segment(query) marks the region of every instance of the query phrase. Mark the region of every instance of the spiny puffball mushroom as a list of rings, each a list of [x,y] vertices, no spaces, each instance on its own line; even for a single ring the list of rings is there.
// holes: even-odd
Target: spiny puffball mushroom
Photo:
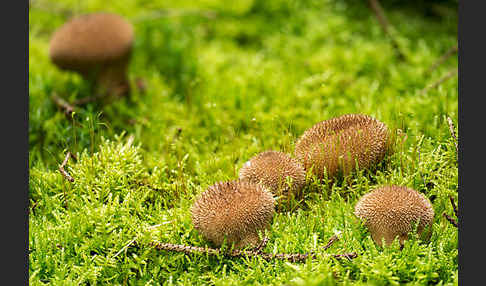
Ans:
[[[235,248],[240,249],[250,245],[256,246],[260,240],[258,233],[269,228],[275,211],[275,201],[271,193],[261,185],[243,181],[231,181],[229,182],[219,182],[211,186],[204,192],[200,195],[191,208],[192,220],[195,228],[208,240],[212,242],[218,247],[222,245],[225,238],[228,245],[234,244]]]
[[[305,171],[299,162],[285,153],[271,150],[268,150],[253,157],[243,165],[239,172],[239,176],[240,180],[247,180],[256,183],[260,183],[269,189],[275,195],[282,195],[286,196],[291,193],[296,194],[302,189],[305,183]],[[287,183],[287,178],[290,178],[290,184]]]
[[[89,80],[94,80],[97,86],[97,92],[121,95],[119,94],[129,90],[129,84],[126,72],[131,56],[134,35],[133,26],[118,15],[109,13],[93,13],[79,16],[70,20],[58,29],[51,38],[49,54],[52,62],[61,69],[73,71],[78,73]]]
[[[383,237],[386,245],[390,245],[397,236],[398,236],[401,246],[408,237],[408,233],[413,230],[414,224],[418,223],[417,229],[417,233],[421,234],[425,228],[431,225],[434,217],[434,210],[429,200],[422,194],[408,187],[392,185],[393,186],[382,186],[363,196],[356,205],[354,214],[359,218],[363,220],[366,226],[369,230],[373,239],[378,245],[382,246]]]
[[[359,168],[368,168],[382,160],[387,152],[390,138],[390,134],[389,130],[385,124],[368,115],[358,114],[347,114],[341,116],[320,122],[305,131],[296,143],[295,152],[296,157],[303,165],[306,171],[312,168],[312,172],[320,179],[323,179],[325,168],[330,179],[339,174],[346,175],[355,170],[357,164]]]

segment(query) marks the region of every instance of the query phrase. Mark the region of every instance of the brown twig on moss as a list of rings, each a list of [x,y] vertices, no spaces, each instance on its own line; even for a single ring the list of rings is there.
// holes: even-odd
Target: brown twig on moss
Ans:
[[[329,240],[327,244],[323,247],[323,250],[326,250],[331,247],[334,242],[340,239],[339,238],[337,235],[333,235]]]
[[[349,260],[353,260],[352,259],[357,257],[358,256],[357,253],[353,252],[349,253],[339,254],[334,254],[333,257],[337,259],[345,258]]]
[[[444,54],[432,65],[426,70],[426,73],[429,73],[436,69],[437,67],[445,61],[453,54],[457,52],[458,52],[458,46],[457,44],[452,47]]]
[[[68,161],[71,156],[75,159],[76,159],[74,155],[69,151],[68,151],[63,162],[62,163],[59,167],[59,170],[60,172],[68,181],[73,182],[74,182],[74,178],[66,172],[64,168],[66,165]]]
[[[433,83],[421,90],[421,94],[423,94],[430,90],[431,89],[435,88],[448,79],[452,77],[458,73],[458,72],[457,68],[454,68],[448,72],[443,76]]]
[[[427,190],[427,185],[423,176],[422,172],[418,171],[421,178],[423,182],[425,190]],[[420,151],[421,145],[423,141],[421,140],[419,145],[418,146],[417,150],[418,154],[418,161],[420,164],[420,153],[421,155]]]
[[[456,154],[458,157],[458,140],[455,134],[454,127],[452,120],[450,117],[447,117],[447,121],[448,121],[449,128],[451,135],[455,141],[454,142],[456,149]]]
[[[444,217],[453,225],[457,228],[458,226],[458,224],[456,220],[451,217],[446,213],[443,213]]]
[[[304,262],[309,258],[313,259],[317,258],[317,254],[312,252],[305,254],[273,254],[260,252],[252,250],[251,251],[245,250],[236,250],[225,252],[219,249],[190,246],[156,242],[151,242],[150,245],[151,246],[158,250],[163,250],[167,251],[180,252],[187,254],[197,254],[219,255],[223,255],[229,257],[260,257],[267,261],[270,261],[275,259],[282,260],[286,260],[292,262]],[[353,252],[352,253],[338,254],[333,254],[332,256],[337,259],[345,258],[350,259],[357,257],[357,253]]]
[[[390,30],[390,26],[391,26],[384,12],[384,10],[378,0],[371,0],[367,1],[369,2],[371,8],[375,14],[377,18],[380,25],[384,31],[387,36],[390,37],[393,47],[401,60],[405,59],[405,56],[400,49],[398,43],[391,33]]]
[[[28,209],[28,214],[30,214],[30,212],[34,212],[34,210],[38,203],[38,201],[35,201]]]
[[[51,98],[56,105],[63,111],[68,118],[71,118],[74,111],[75,107],[63,99],[59,97],[55,94],[54,93],[51,97]]]
[[[124,247],[119,250],[112,258],[115,258],[116,257],[126,249],[132,245],[136,244],[136,238],[133,239],[127,243]]]
[[[256,251],[258,253],[262,253],[263,251],[263,250],[267,244],[269,239],[268,236],[265,236],[257,247],[255,247],[254,251]]]
[[[455,204],[454,200],[452,196],[448,197],[450,198],[450,201],[453,208],[453,210],[457,218],[458,218],[458,213],[457,208]]]

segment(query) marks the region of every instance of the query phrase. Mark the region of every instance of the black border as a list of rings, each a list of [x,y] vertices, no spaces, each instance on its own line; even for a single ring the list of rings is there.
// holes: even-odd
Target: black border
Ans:
[[[459,129],[459,173],[458,186],[459,208],[459,238],[458,242],[459,254],[458,268],[460,285],[482,285],[484,278],[484,264],[481,260],[484,256],[484,238],[482,234],[485,226],[484,192],[484,163],[478,151],[485,147],[482,135],[485,131],[484,124],[485,105],[481,104],[480,99],[484,97],[485,92],[486,72],[485,57],[486,45],[484,38],[485,17],[484,13],[486,6],[484,1],[475,1],[459,0],[458,38],[459,76],[458,88],[459,96],[459,112],[458,117]]]
[[[2,41],[2,61],[3,65],[2,80],[2,96],[3,100],[1,118],[4,129],[2,133],[2,161],[3,169],[2,174],[7,185],[2,184],[3,201],[2,216],[3,220],[2,235],[5,262],[2,271],[9,280],[6,284],[19,285],[28,285],[29,278],[28,257],[28,184],[29,180],[28,171],[29,160],[28,153],[28,106],[29,102],[28,77],[29,1],[8,1],[3,3],[3,16],[1,21],[2,33],[4,37]]]

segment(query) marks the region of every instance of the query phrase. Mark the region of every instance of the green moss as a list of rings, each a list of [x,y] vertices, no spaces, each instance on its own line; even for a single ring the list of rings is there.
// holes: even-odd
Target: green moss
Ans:
[[[449,115],[457,126],[458,112],[458,81],[456,76],[424,94],[419,91],[457,66],[457,54],[430,73],[425,71],[457,41],[457,11],[438,16],[411,6],[383,3],[407,61],[400,61],[365,1],[242,1],[231,5],[226,1],[152,1],[132,0],[108,4],[104,1],[85,1],[34,1],[29,12],[29,223],[29,279],[32,284],[181,284],[188,285],[213,284],[358,285],[429,284],[458,285],[457,230],[442,216],[443,212],[453,215],[448,196],[457,197],[457,165],[455,147],[446,120]],[[337,261],[327,256],[302,264],[256,259],[236,259],[158,252],[146,246],[124,248],[134,237],[142,244],[152,240],[205,247],[208,243],[193,229],[189,209],[195,196],[218,181],[235,179],[241,166],[255,154],[270,149],[292,153],[296,139],[314,123],[346,113],[365,113],[408,135],[404,143],[374,171],[361,170],[330,186],[310,180],[302,202],[289,202],[289,212],[279,212],[274,219],[265,252],[305,253],[324,245],[334,233],[340,231],[343,236],[326,253],[358,252],[359,256],[352,261]],[[134,24],[136,33],[135,48],[128,74],[134,87],[132,96],[103,107],[95,103],[78,109],[71,122],[49,100],[53,92],[71,101],[90,95],[90,85],[77,74],[60,71],[48,61],[49,35],[70,16],[100,10],[120,13]],[[400,252],[398,244],[382,250],[374,244],[367,230],[352,213],[359,196],[382,184],[401,184],[417,189],[431,199],[436,213],[430,243],[411,238]],[[57,171],[68,150],[76,154],[77,160],[70,159],[65,169],[76,180],[71,184]],[[134,88],[137,78],[144,78],[146,92]]]

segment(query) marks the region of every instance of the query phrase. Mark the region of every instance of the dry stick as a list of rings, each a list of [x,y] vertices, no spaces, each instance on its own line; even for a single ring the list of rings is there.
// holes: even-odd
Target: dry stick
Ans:
[[[60,166],[59,165],[59,170],[61,173],[68,181],[73,182],[74,182],[74,180],[64,169],[68,161],[71,156],[76,159],[75,156],[72,155],[71,152],[68,151],[64,160]],[[63,187],[63,191],[65,206],[66,210],[68,208],[68,204],[67,197],[64,185]]]
[[[455,140],[456,154],[458,157],[458,140],[455,134],[454,127],[452,120],[450,117],[447,117],[447,121],[448,121],[449,128],[451,135],[454,139]]]
[[[54,93],[51,97],[53,101],[57,106],[63,110],[67,117],[71,118],[72,115],[74,111],[74,106],[71,105],[67,102],[55,94]]]
[[[390,25],[388,19],[387,19],[383,9],[378,0],[369,0],[369,3],[377,18],[379,23],[387,36],[389,36],[392,42],[393,47],[398,54],[398,55],[401,59],[405,59],[405,55],[402,53],[396,40],[392,35],[389,30]]]
[[[116,257],[126,249],[133,244],[135,247],[137,244],[136,240],[140,234],[138,234],[131,240],[115,254],[112,258],[114,258]],[[150,230],[166,224],[174,222],[172,221],[167,221],[165,222],[160,224],[154,225],[147,227],[147,230]]]
[[[323,247],[323,250],[326,250],[331,247],[334,242],[340,239],[339,238],[337,235],[333,235],[329,240],[327,244]]]
[[[427,186],[424,178],[422,172],[419,171],[419,173],[423,181],[424,186],[425,190],[427,190]],[[417,150],[418,154],[418,161],[420,164],[420,150],[422,142],[422,140],[420,145],[419,145]]]
[[[32,206],[31,205],[28,209],[28,213],[29,215],[31,211],[34,212],[34,210],[38,203],[38,201],[37,201],[33,203]]]
[[[171,251],[178,252],[182,252],[188,254],[192,254],[199,253],[213,255],[223,255],[231,257],[245,257],[249,256],[254,257],[259,256],[268,261],[271,261],[272,259],[287,260],[291,262],[304,262],[308,258],[315,258],[318,256],[316,254],[311,252],[306,254],[274,254],[266,253],[255,251],[234,250],[230,252],[224,252],[219,249],[198,247],[166,243],[152,242],[149,244],[159,250]],[[352,253],[338,254],[331,255],[335,258],[338,259],[344,258],[351,259],[357,257],[357,253],[353,252]]]
[[[438,86],[443,82],[457,74],[458,72],[457,68],[454,68],[448,72],[442,77],[435,82],[428,86],[424,88],[421,92],[423,94],[427,92],[429,90],[434,88]]]
[[[115,254],[112,258],[114,258],[118,256],[120,254],[126,249],[133,244],[135,245],[136,244],[136,240],[139,235],[140,234],[138,234]],[[167,221],[160,224],[150,226],[146,229],[150,230],[166,224],[173,223],[173,221]]]
[[[453,208],[453,210],[457,218],[458,218],[458,213],[457,208],[455,204],[454,200],[452,196],[448,197],[450,198],[450,201]]]
[[[267,244],[269,240],[268,236],[265,236],[258,246],[253,250],[257,252],[258,253],[262,253],[263,250]]]
[[[458,52],[458,46],[457,44],[452,47],[443,55],[432,65],[426,70],[426,73],[429,73],[436,69],[436,68],[446,60],[453,54],[457,52]]]
[[[443,213],[444,217],[453,225],[457,228],[458,226],[458,224],[455,219],[454,219],[447,214],[445,213]]]
[[[116,253],[112,258],[115,258],[116,257],[131,245],[134,243],[137,237],[133,239]]]
[[[72,153],[68,151],[64,160],[60,166],[59,165],[59,170],[61,173],[68,181],[73,182],[74,182],[74,179],[66,172],[64,168],[66,165],[70,157],[73,156],[73,158],[75,158],[74,155],[70,154]]]

